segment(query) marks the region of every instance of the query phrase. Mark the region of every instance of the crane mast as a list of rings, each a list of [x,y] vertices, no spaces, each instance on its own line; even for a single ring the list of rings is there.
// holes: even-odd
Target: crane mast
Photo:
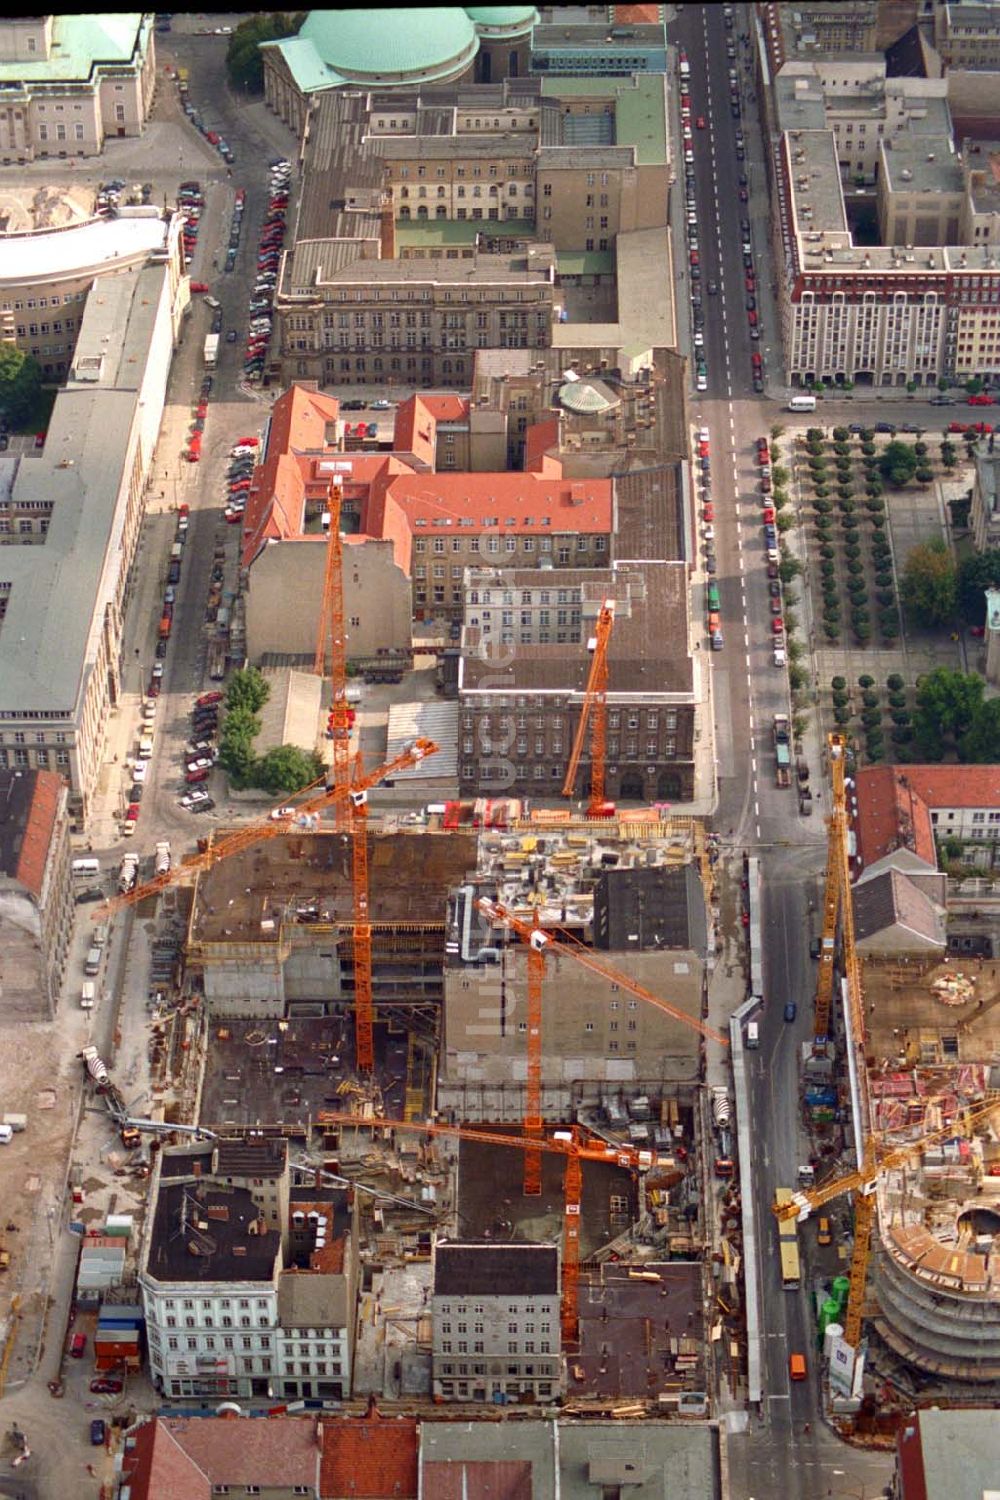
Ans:
[[[562,796],[574,798],[577,775],[589,724],[591,728],[591,778],[588,812],[590,818],[607,816],[605,788],[607,725],[608,650],[614,619],[614,600],[607,599],[599,612],[594,636],[587,642],[592,657],[579,720],[562,788]]]

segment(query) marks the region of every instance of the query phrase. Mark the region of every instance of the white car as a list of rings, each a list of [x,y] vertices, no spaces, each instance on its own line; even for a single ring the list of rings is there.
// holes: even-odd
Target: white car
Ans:
[[[686,146],[684,152],[684,159],[686,163],[693,166],[694,162],[694,155],[691,146]]]
[[[208,771],[213,768],[214,762],[212,758],[204,756],[200,756],[186,764],[186,770],[189,774],[204,770]]]
[[[132,769],[132,778],[133,782],[141,785],[145,783],[148,767],[147,761],[138,759]]]
[[[709,429],[703,425],[698,431],[698,442],[706,442],[706,443],[710,441],[710,436]]]
[[[271,820],[277,821],[287,817],[294,816],[296,809],[292,806],[283,806],[272,810],[269,816]]]
[[[209,799],[209,793],[202,788],[194,788],[191,792],[179,799],[179,805],[183,808],[188,810]]]
[[[704,375],[699,375],[696,380],[696,391],[701,392],[707,392],[707,379]]]
[[[713,523],[705,523],[702,529],[703,540],[709,542],[715,540],[715,531]]]

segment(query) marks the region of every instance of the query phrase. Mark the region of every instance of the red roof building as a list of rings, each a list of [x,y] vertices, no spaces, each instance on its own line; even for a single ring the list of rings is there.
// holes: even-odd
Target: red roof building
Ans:
[[[857,773],[855,789],[856,805],[853,815],[859,865],[864,869],[898,849],[908,849],[932,867],[937,867],[936,839],[951,839],[969,843],[1000,843],[1000,765],[917,765],[866,767]]]
[[[383,1417],[371,1403],[367,1416],[324,1423],[321,1486],[322,1500],[416,1500],[418,1489],[419,1426],[415,1419]]]

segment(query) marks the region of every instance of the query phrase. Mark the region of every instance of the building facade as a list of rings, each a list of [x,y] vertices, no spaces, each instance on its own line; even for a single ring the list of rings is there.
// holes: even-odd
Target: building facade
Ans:
[[[85,828],[101,769],[110,716],[123,703],[126,663],[134,658],[124,630],[150,466],[158,436],[179,315],[177,263],[166,253],[142,269],[100,283],[88,299],[70,378],[55,401],[43,452],[5,461],[11,476],[0,497],[0,768],[54,770],[69,782],[69,812],[77,829]]]
[[[559,1255],[557,1246],[541,1244],[506,1244],[438,1241],[434,1253],[432,1382],[434,1399],[471,1401],[548,1403],[561,1393],[561,1357]]]
[[[286,1142],[256,1136],[163,1151],[158,1158],[140,1272],[152,1381],[165,1398],[232,1397],[343,1398],[350,1390],[357,1255],[354,1203],[329,1190],[291,1185]]]
[[[186,294],[186,282],[182,284],[183,265],[179,219],[175,216],[166,219],[153,208],[125,207],[114,220],[99,218],[66,228],[50,229],[0,236],[0,336],[36,359],[47,381],[63,380],[71,367],[88,297],[96,282],[141,268],[154,256],[168,255],[176,269],[177,292]]]
[[[153,17],[151,13],[9,16],[0,25],[0,160],[5,165],[50,157],[66,158],[100,154],[107,138],[141,136],[151,108],[156,80]]]
[[[69,826],[66,783],[51,771],[0,772],[0,994],[4,1021],[52,1019],[58,1003],[73,926],[74,908],[70,867]]]
[[[459,676],[460,788],[464,795],[486,792],[541,796],[559,795],[566,772],[584,697],[590,660],[586,644],[606,597],[614,599],[615,617],[608,652],[606,795],[614,800],[685,801],[694,795],[695,667],[686,646],[690,629],[686,564],[680,563],[616,563],[606,577],[580,569],[547,579],[515,569],[505,576],[500,588],[469,577]],[[586,796],[590,782],[589,744],[581,758],[576,796]]]

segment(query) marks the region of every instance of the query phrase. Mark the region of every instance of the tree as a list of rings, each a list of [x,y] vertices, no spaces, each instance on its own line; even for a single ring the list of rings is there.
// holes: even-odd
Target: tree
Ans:
[[[236,707],[228,710],[224,723],[220,743],[219,764],[231,777],[237,786],[246,786],[250,783],[255,763],[254,741],[261,727],[259,719],[245,707]]]
[[[0,343],[0,406],[10,423],[15,426],[19,425],[29,417],[41,390],[42,376],[41,368],[35,359],[12,343]]]
[[[252,716],[258,714],[268,700],[270,688],[260,671],[253,666],[236,672],[231,679],[227,689],[226,698],[227,711],[231,713],[235,710],[245,710]]]
[[[908,614],[915,623],[932,628],[942,626],[953,618],[956,600],[956,571],[950,552],[941,540],[934,541],[914,547],[908,555],[901,585],[901,598]]]
[[[790,583],[795,578],[801,575],[802,569],[801,565],[797,559],[785,556],[779,564],[779,580],[784,584]]]
[[[294,14],[272,13],[256,15],[238,25],[230,39],[226,56],[226,65],[231,84],[236,88],[256,93],[263,93],[263,65],[259,49],[261,43],[294,35],[300,29],[305,13]]]
[[[884,449],[878,461],[878,467],[884,479],[894,486],[899,487],[907,483],[912,476],[917,466],[917,457],[912,447],[900,441],[891,441]]]
[[[971,625],[983,625],[985,621],[985,589],[1000,587],[1000,548],[989,548],[980,553],[964,557],[958,567],[957,580],[957,600],[959,612],[964,622]]]
[[[1000,698],[995,698],[982,703],[969,729],[961,739],[959,747],[961,759],[967,762],[982,764],[994,764],[1000,761]]]
[[[774,486],[782,488],[786,487],[791,477],[788,469],[780,465],[772,468],[772,478]]]
[[[983,381],[979,376],[974,376],[965,383],[965,390],[967,394],[972,395],[980,394],[983,389]]]
[[[917,689],[914,722],[917,742],[921,752],[928,760],[939,761],[967,735],[975,720],[983,700],[984,680],[973,674],[966,674],[946,668],[937,668],[922,678]]]
[[[290,745],[282,745],[269,751],[254,764],[253,779],[254,784],[274,794],[292,793],[315,781],[323,772],[323,763],[317,755]]]

